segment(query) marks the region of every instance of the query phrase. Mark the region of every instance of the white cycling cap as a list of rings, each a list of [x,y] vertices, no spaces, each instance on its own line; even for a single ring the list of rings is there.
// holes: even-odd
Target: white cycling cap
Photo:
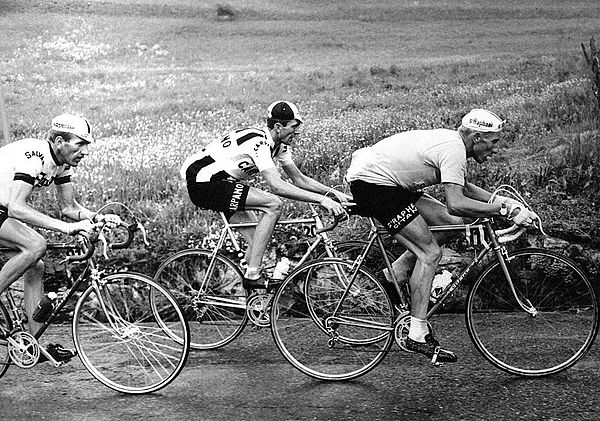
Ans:
[[[497,132],[501,131],[506,121],[501,119],[495,114],[484,109],[473,109],[462,118],[462,126],[469,129],[481,132]]]
[[[51,123],[51,129],[63,132],[71,133],[84,140],[90,143],[94,142],[91,132],[91,127],[87,119],[71,114],[61,114],[53,119]]]
[[[286,101],[276,101],[271,104],[268,108],[267,118],[272,119],[284,121],[298,120],[297,121],[303,124],[303,120],[299,112],[297,107],[293,103]]]

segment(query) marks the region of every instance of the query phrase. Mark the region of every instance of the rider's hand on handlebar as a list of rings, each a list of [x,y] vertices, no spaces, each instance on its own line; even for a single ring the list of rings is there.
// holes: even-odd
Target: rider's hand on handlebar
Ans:
[[[113,214],[97,214],[94,218],[95,222],[101,222],[105,224],[109,229],[111,229],[115,228],[121,224],[122,224],[122,221],[119,215]]]
[[[69,224],[69,228],[68,235],[75,235],[81,232],[84,232],[89,234],[93,232],[96,228],[96,224],[90,220],[86,219]]]
[[[341,203],[338,203],[338,202],[327,197],[323,197],[320,202],[319,204],[335,215],[341,215],[345,213],[345,211]]]
[[[516,225],[525,227],[530,226],[539,219],[538,215],[534,212],[527,209],[523,207],[523,208],[518,209],[518,213],[514,214],[515,215],[511,217],[513,221]],[[517,210],[514,211],[517,212]]]

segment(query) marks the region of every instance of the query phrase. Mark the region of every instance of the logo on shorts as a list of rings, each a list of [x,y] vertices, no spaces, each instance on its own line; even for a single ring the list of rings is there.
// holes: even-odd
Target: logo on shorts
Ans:
[[[243,191],[245,186],[241,184],[236,182],[235,187],[230,201],[229,208],[232,211],[237,211],[241,202]]]
[[[418,210],[414,204],[410,204],[409,206],[402,211],[387,223],[387,229],[402,229],[412,218],[418,214]]]

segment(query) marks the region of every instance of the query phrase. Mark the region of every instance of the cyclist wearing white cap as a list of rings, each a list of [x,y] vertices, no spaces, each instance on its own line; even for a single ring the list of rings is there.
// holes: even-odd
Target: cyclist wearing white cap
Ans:
[[[408,250],[393,265],[393,270],[400,283],[409,281],[411,296],[411,323],[406,345],[410,349],[432,358],[437,351],[437,362],[454,362],[457,358],[452,352],[440,349],[438,343],[429,331],[426,318],[431,288],[436,269],[441,257],[440,245],[448,241],[453,235],[441,232],[432,233],[427,225],[462,224],[462,217],[476,217],[500,216],[512,217],[515,223],[525,226],[531,224],[535,215],[518,202],[504,197],[496,197],[493,203],[487,203],[492,194],[465,180],[467,158],[472,158],[480,164],[496,153],[496,144],[500,139],[504,121],[492,112],[481,109],[474,109],[465,115],[458,130],[439,129],[406,131],[389,137],[371,146],[355,151],[346,177],[350,184],[354,200],[358,204],[361,214],[375,217],[383,224],[391,235]],[[420,189],[439,183],[444,186],[446,206]]]
[[[80,205],[74,197],[74,189],[71,180],[71,167],[76,167],[88,153],[88,145],[94,141],[89,123],[85,118],[69,114],[61,114],[52,120],[48,140],[28,138],[10,143],[0,148],[0,244],[17,250],[0,270],[0,294],[22,275],[24,280],[24,303],[28,318],[30,332],[34,335],[43,324],[34,321],[32,315],[44,292],[42,277],[44,268],[42,260],[46,250],[46,239],[29,225],[69,234],[92,230],[94,225],[91,219],[105,219],[113,225],[121,221],[117,215],[97,215]],[[65,222],[40,212],[30,206],[28,200],[34,189],[48,186],[52,183],[56,184],[62,215],[78,222]],[[50,344],[47,349],[57,361],[67,361],[75,355],[74,350],[66,349],[57,344]]]
[[[247,211],[259,211],[258,225],[252,229],[240,230],[249,244],[246,253],[247,267],[244,276],[244,288],[249,289],[266,288],[268,282],[261,270],[263,257],[283,207],[283,201],[277,196],[319,204],[336,215],[344,212],[343,207],[337,202],[326,196],[330,188],[303,174],[294,163],[289,147],[299,132],[299,126],[304,122],[296,106],[288,101],[276,101],[268,107],[266,129],[246,128],[229,133],[221,139],[213,141],[197,153],[192,155],[186,159],[180,171],[182,178],[186,181],[190,198],[195,205],[201,208],[224,212],[232,222],[256,221],[256,213]],[[257,174],[261,175],[274,194],[259,189],[240,182],[251,179]],[[294,184],[283,181],[276,168],[277,161]],[[350,200],[348,196],[340,195],[340,200]]]

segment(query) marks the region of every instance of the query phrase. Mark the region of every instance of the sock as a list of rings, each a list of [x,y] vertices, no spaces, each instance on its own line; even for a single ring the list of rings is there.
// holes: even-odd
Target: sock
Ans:
[[[246,270],[245,275],[244,275],[246,279],[249,279],[254,280],[259,278],[260,276],[260,270],[259,268],[249,267]]]
[[[428,323],[427,325],[427,320],[419,319],[411,316],[410,324],[410,328],[409,332],[408,337],[415,341],[420,342],[425,342],[425,337],[429,332]]]

